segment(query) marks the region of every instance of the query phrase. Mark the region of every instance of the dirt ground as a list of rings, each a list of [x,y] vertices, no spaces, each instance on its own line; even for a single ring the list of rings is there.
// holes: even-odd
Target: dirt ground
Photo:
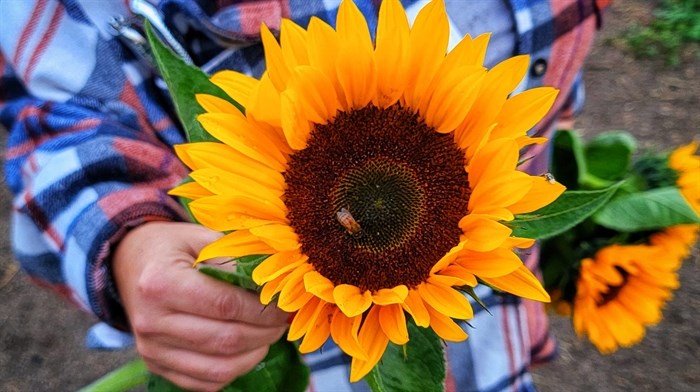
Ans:
[[[663,149],[677,146],[700,136],[700,60],[688,56],[681,67],[668,69],[659,60],[635,60],[621,48],[616,37],[632,23],[642,23],[650,18],[650,2],[643,0],[616,1],[606,16],[604,28],[588,61],[585,76],[588,92],[586,108],[577,125],[587,136],[606,130],[620,129],[634,132],[644,148]],[[0,391],[74,391],[136,356],[133,351],[100,352],[87,350],[84,346],[84,333],[96,320],[78,311],[50,293],[32,286],[24,274],[15,270],[9,242],[9,221],[10,198],[4,187],[0,187],[0,357]],[[681,287],[664,313],[665,317],[661,324],[648,330],[647,338],[637,347],[620,351],[610,356],[600,356],[588,342],[577,340],[567,319],[553,318],[553,329],[559,340],[560,356],[555,362],[536,370],[534,376],[541,391],[700,391],[700,320],[695,313],[700,307],[700,260],[697,249],[681,270]],[[0,142],[4,145],[5,133],[0,131]]]

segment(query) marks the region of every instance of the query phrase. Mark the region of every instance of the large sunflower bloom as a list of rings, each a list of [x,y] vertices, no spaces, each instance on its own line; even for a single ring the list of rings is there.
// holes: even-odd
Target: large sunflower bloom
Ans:
[[[662,309],[667,301],[672,298],[672,290],[678,287],[679,283],[676,271],[685,253],[678,244],[685,241],[679,237],[672,241],[673,232],[669,232],[656,238],[661,244],[653,245],[612,245],[604,248],[597,252],[594,258],[584,259],[581,264],[573,312],[574,329],[579,336],[586,335],[601,353],[612,353],[620,347],[628,347],[641,341],[645,334],[645,327],[657,324],[662,318]]]
[[[271,255],[253,271],[253,280],[261,286],[261,301],[266,304],[276,299],[280,309],[295,313],[287,338],[301,340],[301,352],[315,351],[330,337],[352,358],[351,381],[358,381],[379,361],[389,341],[401,345],[409,341],[405,314],[412,316],[418,326],[432,328],[443,340],[460,341],[468,336],[454,320],[471,319],[473,311],[459,287],[477,286],[477,277],[496,288],[545,302],[549,297],[513,250],[532,245],[531,239],[515,238],[506,223],[517,214],[531,212],[555,200],[565,188],[543,176],[531,176],[517,170],[520,147],[542,141],[525,135],[550,109],[557,92],[551,88],[534,89],[509,97],[528,69],[526,56],[512,58],[487,71],[482,65],[489,36],[463,39],[451,52],[447,53],[449,27],[443,1],[433,1],[421,10],[411,28],[398,0],[382,2],[374,45],[363,16],[351,1],[344,1],[338,11],[336,29],[313,17],[306,30],[285,19],[281,25],[280,44],[264,26],[261,31],[268,71],[258,80],[228,70],[214,75],[210,80],[246,108],[245,115],[227,101],[206,95],[196,97],[206,112],[198,118],[205,129],[222,143],[195,143],[177,146],[177,154],[192,170],[193,182],[180,186],[171,193],[193,199],[189,206],[195,218],[206,227],[229,233],[203,249],[198,260],[259,254]]]
[[[692,142],[673,151],[669,157],[669,166],[677,172],[678,178],[676,182],[684,198],[695,212],[700,216],[700,156],[694,155],[698,147],[698,142]]]

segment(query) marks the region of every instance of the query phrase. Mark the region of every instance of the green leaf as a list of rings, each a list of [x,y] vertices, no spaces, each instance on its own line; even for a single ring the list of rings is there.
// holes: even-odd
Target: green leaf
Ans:
[[[569,189],[578,189],[579,183],[579,179],[585,176],[586,170],[582,144],[580,137],[576,132],[565,130],[557,130],[553,136],[551,142],[552,149],[551,168],[551,172],[558,182],[564,185]]]
[[[221,392],[246,392],[250,391],[269,392],[301,392],[307,389],[310,371],[303,362],[301,357],[293,343],[289,342],[284,338],[271,346],[265,359],[250,372],[238,378],[232,383],[223,388]],[[153,392],[178,392],[183,390],[160,376],[152,375],[148,384],[148,391]]]
[[[532,213],[519,215],[509,224],[513,229],[514,236],[538,239],[545,239],[559,234],[575,226],[594,213],[606,203],[618,189],[622,182],[605,189],[593,191],[566,191],[553,203]]]
[[[632,232],[646,230],[659,229],[678,224],[700,223],[700,218],[687,203],[676,187],[665,187],[637,193],[630,194],[614,199],[592,217],[597,224],[620,231]]]
[[[149,23],[146,23],[146,31],[149,43],[152,49],[153,55],[160,72],[167,85],[175,106],[176,111],[190,142],[209,141],[215,141],[215,139],[205,131],[197,119],[198,115],[205,112],[195,99],[195,94],[209,94],[225,99],[235,105],[242,111],[244,110],[242,106],[233,100],[217,86],[210,82],[209,77],[197,67],[189,65],[176,55],[158,39]]]
[[[229,271],[208,265],[201,265],[198,269],[200,272],[217,279],[248,290],[256,290],[257,286],[250,276],[237,270],[235,271]]]
[[[413,391],[420,392],[443,391],[446,374],[445,365],[445,357],[442,340],[429,328],[422,328],[415,325],[411,319],[407,325],[410,338],[409,342],[404,346],[399,346],[390,342],[382,358],[378,364],[365,378],[373,392]]]
[[[144,385],[148,382],[150,373],[148,371],[142,359],[137,359],[126,364],[114,370],[92,383],[79,390],[79,392],[115,392],[128,391],[140,386]]]
[[[581,137],[576,131],[560,130],[554,134],[552,141],[552,149],[551,170],[554,177],[561,183],[571,190],[587,189],[596,190],[603,189],[613,185],[614,182],[597,176],[589,170],[589,161],[587,160],[586,153]]]
[[[254,291],[259,288],[251,278],[253,269],[270,255],[253,255],[251,256],[245,256],[230,261],[231,263],[235,263],[236,267],[235,271],[226,270],[205,264],[199,264],[198,270],[204,274],[239,287]]]
[[[629,170],[632,156],[635,151],[637,146],[634,137],[628,133],[623,131],[610,131],[598,135],[586,144],[584,151],[588,173],[604,180],[616,181],[624,178]]]

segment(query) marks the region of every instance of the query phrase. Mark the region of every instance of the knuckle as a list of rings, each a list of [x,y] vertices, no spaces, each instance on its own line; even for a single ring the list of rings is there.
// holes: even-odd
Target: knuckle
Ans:
[[[235,378],[236,375],[230,368],[219,365],[217,366],[210,367],[205,375],[205,377],[209,382],[216,383],[226,384]]]
[[[221,335],[217,342],[217,346],[220,351],[225,354],[231,354],[240,351],[240,347],[244,342],[245,339],[239,331],[235,329],[231,329],[230,331],[226,333]]]
[[[140,339],[136,339],[136,350],[144,360],[150,369],[155,366],[159,362],[157,356],[159,351],[155,349],[150,345],[144,342]]]
[[[141,313],[137,313],[131,317],[130,322],[133,333],[138,336],[148,336],[154,334],[154,324],[151,319],[147,314]]]
[[[220,318],[225,319],[229,319],[234,320],[240,318],[240,310],[243,306],[240,296],[236,295],[224,295],[217,297],[216,302],[214,305]]]
[[[137,290],[144,299],[151,300],[159,300],[169,289],[167,280],[163,279],[157,274],[146,270],[139,279],[137,285]]]

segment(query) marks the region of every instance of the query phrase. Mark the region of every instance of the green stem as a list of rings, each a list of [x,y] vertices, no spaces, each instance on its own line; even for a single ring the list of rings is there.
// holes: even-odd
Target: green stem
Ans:
[[[90,384],[79,390],[78,392],[120,392],[129,390],[147,383],[150,375],[142,359],[137,359],[122,366],[116,369]]]

